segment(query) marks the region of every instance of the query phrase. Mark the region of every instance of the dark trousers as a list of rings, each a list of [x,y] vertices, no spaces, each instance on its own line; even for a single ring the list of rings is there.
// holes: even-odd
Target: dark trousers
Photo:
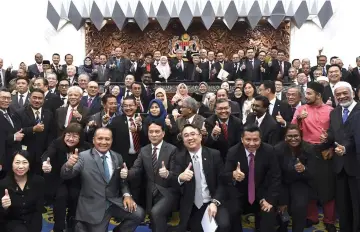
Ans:
[[[335,224],[336,219],[335,204],[335,200],[330,200],[330,201],[323,203],[323,205],[324,217],[323,222],[327,224]],[[317,200],[311,200],[308,205],[307,210],[307,219],[308,219],[313,222],[317,222],[319,221],[318,216],[318,211]]]
[[[343,168],[343,170],[340,173],[336,175],[336,205],[339,216],[340,232],[360,232],[360,227],[359,222],[360,216],[359,209],[360,211],[359,202],[359,195],[360,193],[358,189],[358,185],[356,177],[348,176]]]
[[[75,218],[78,198],[80,190],[80,189],[73,186],[67,181],[61,184],[57,189],[55,197],[54,208],[54,231],[61,231],[65,229],[66,208],[68,208],[68,213],[67,218]]]
[[[153,198],[153,202],[152,207],[150,212],[151,226],[152,232],[166,232],[167,230],[167,221],[168,217],[171,213],[173,208],[171,206],[175,204],[176,203],[175,199],[164,197],[159,193],[154,197]]]
[[[210,203],[205,203],[199,210],[194,204],[193,206],[190,217],[188,223],[188,228],[189,226],[191,232],[204,232],[201,223],[202,219],[204,215],[205,211]],[[228,212],[224,206],[220,205],[217,209],[217,213],[215,217],[215,220],[218,226],[217,232],[228,232],[230,229],[230,224]]]
[[[146,191],[144,183],[143,185],[145,179],[144,178],[143,176],[140,176],[133,179],[128,182],[129,184],[130,191],[132,195],[132,197],[136,203],[144,208],[145,208],[146,204],[145,203],[145,195]],[[135,161],[138,156],[138,154],[127,154],[123,156],[124,161],[126,164],[128,169],[130,169],[133,165]]]
[[[243,230],[241,220],[241,215],[247,213],[254,213],[255,217],[255,223],[256,231],[265,232],[275,232],[275,228],[276,216],[275,207],[274,205],[270,212],[265,212],[261,210],[259,203],[259,199],[256,199],[254,203],[251,206],[248,202],[248,196],[240,198],[232,199],[227,203],[227,207],[229,211],[231,224],[231,232],[242,232]]]

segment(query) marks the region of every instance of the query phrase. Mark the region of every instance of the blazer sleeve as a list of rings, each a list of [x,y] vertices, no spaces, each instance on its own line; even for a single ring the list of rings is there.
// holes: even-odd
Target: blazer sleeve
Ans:
[[[143,161],[144,151],[143,153],[144,148],[143,147],[138,155],[138,156],[134,162],[134,163],[130,170],[128,170],[128,175],[127,180],[130,181],[135,179],[141,177],[144,170]]]
[[[230,185],[232,185],[235,183],[233,177],[233,171],[236,169],[238,160],[236,158],[237,150],[237,146],[235,146],[229,149],[227,154],[223,171],[221,175],[221,179],[223,183]]]
[[[266,201],[272,205],[275,205],[279,196],[279,193],[281,185],[281,174],[277,158],[275,156],[275,152],[273,151],[272,150],[268,158],[269,162],[269,170],[267,174],[268,176],[269,174],[270,182],[268,190],[263,197]]]
[[[224,169],[224,164],[221,157],[220,152],[216,150],[216,153],[213,154],[215,167],[216,168],[216,172],[215,172],[217,176],[216,184],[217,182],[217,188],[214,196],[211,197],[221,202],[223,200],[225,200],[225,189],[222,180],[221,174]]]

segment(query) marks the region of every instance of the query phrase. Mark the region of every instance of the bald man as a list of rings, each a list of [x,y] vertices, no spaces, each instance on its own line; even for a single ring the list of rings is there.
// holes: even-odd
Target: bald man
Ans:
[[[90,81],[88,84],[87,89],[88,96],[83,96],[79,104],[90,109],[89,114],[89,115],[93,115],[101,111],[101,99],[99,95],[99,87],[98,83],[94,81]]]

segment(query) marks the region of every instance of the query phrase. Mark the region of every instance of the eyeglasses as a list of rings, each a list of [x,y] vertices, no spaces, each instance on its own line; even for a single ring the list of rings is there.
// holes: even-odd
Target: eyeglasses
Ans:
[[[65,138],[79,139],[81,137],[78,135],[74,134],[70,134],[66,133],[65,136]]]
[[[135,105],[133,104],[129,105],[122,105],[123,108],[128,108],[135,107]]]
[[[187,133],[183,135],[184,140],[185,139],[188,139],[194,137],[201,134],[193,132],[191,133]]]
[[[1,100],[4,101],[11,101],[12,100],[11,97],[0,97]]]

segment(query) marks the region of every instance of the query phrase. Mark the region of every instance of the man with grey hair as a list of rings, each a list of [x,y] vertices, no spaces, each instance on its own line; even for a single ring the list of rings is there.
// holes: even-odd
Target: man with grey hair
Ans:
[[[66,69],[67,74],[67,78],[69,81],[71,86],[76,85],[77,81],[76,72],[76,67],[72,65],[68,65]]]
[[[360,193],[358,188],[358,184],[360,175],[360,163],[357,157],[356,151],[353,149],[346,149],[346,151],[336,153],[333,157],[334,171],[336,174],[336,189],[335,200],[337,205],[339,216],[340,231],[344,232],[359,231],[360,229],[360,224],[359,199]],[[325,150],[332,147],[336,147],[339,144],[344,144],[348,141],[345,135],[348,129],[350,130],[352,122],[360,112],[360,103],[355,102],[353,98],[354,94],[351,85],[346,82],[340,81],[334,85],[334,94],[335,98],[339,104],[330,114],[330,126],[328,130],[323,132],[321,136],[321,140],[322,144],[318,146],[320,150]]]
[[[87,73],[83,73],[79,75],[78,79],[78,83],[79,87],[83,90],[83,96],[87,96],[88,95],[87,90],[89,81],[90,83],[90,78],[88,74]]]
[[[301,90],[299,86],[298,86],[292,85],[294,86],[290,86],[287,91],[286,94],[287,103],[291,106],[292,110],[292,118],[294,114],[296,110],[296,109],[302,105],[301,98],[302,100],[304,96],[302,96]]]
[[[171,71],[173,78],[178,81],[179,80],[186,80],[188,75],[188,64],[187,62],[183,60],[184,51],[182,49],[178,49],[177,51],[176,49],[176,58],[172,59],[170,63]]]
[[[199,128],[202,128],[205,118],[197,114],[198,107],[198,103],[195,99],[191,97],[188,97],[182,100],[181,113],[181,117],[176,120],[176,124],[180,132],[182,130],[185,124],[192,124]]]
[[[200,52],[200,59],[201,63],[205,63],[208,62],[207,55],[207,50],[205,49],[200,49],[199,54]]]

